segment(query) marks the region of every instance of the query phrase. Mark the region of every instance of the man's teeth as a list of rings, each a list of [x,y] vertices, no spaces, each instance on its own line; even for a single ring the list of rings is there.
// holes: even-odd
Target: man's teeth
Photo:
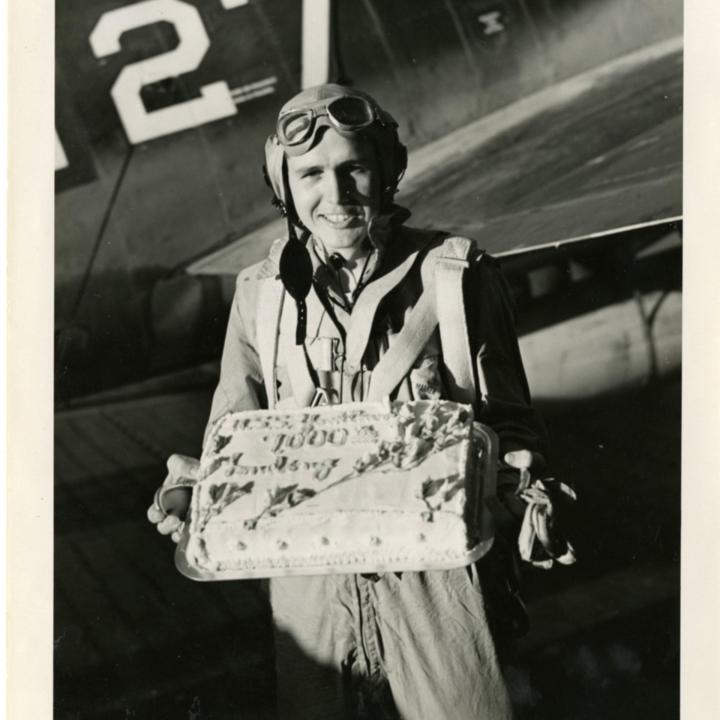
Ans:
[[[325,219],[333,223],[338,223],[347,222],[357,217],[355,214],[346,214],[334,213],[332,214],[324,214]]]

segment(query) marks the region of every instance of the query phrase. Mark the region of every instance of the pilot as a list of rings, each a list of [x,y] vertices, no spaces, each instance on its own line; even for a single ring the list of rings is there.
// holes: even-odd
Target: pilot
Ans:
[[[266,178],[287,221],[288,236],[274,243],[265,260],[239,273],[209,423],[232,411],[366,400],[376,387],[389,383],[393,399],[445,398],[473,402],[477,419],[496,430],[500,443],[499,496],[507,518],[522,517],[525,505],[515,492],[523,468],[543,465],[543,429],[531,403],[517,343],[510,292],[496,262],[466,241],[469,253],[453,266],[464,268],[448,306],[462,309],[449,319],[439,308],[439,323],[401,378],[379,377],[383,357],[397,343],[407,342],[402,328],[423,293],[432,260],[446,255],[448,233],[414,229],[405,224],[411,214],[393,202],[408,159],[393,117],[368,95],[347,87],[329,84],[303,90],[281,108],[275,131],[266,142]],[[510,703],[497,658],[496,637],[512,598],[498,593],[498,572],[486,572],[498,551],[494,549],[474,566],[444,571],[272,578],[268,587],[275,629],[279,718],[343,718],[352,717],[474,720],[511,718]],[[466,352],[474,384],[462,388],[448,374],[446,355],[454,337],[467,334]],[[197,460],[174,455],[168,462],[170,483],[197,474]],[[152,506],[148,517],[177,541],[181,520]],[[274,299],[284,294],[294,312],[289,323]]]

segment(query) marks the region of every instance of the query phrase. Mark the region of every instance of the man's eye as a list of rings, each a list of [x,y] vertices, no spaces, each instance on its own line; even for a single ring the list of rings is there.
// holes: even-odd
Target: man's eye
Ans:
[[[366,166],[362,165],[355,165],[347,169],[347,175],[349,178],[353,178],[357,181],[359,180],[363,180],[370,174],[370,170]]]
[[[297,176],[302,179],[309,178],[317,177],[321,174],[321,170],[319,168],[309,167],[311,168],[301,169],[297,172]]]

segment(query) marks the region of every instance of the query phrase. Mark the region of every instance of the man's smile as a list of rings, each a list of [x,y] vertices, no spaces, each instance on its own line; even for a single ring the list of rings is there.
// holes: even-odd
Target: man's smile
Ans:
[[[354,226],[358,221],[362,222],[364,219],[363,214],[355,212],[335,212],[331,213],[319,213],[320,218],[332,226],[340,228]]]

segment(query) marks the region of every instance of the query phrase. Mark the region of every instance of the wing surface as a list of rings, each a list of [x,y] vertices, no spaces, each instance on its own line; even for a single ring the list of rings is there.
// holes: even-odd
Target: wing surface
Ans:
[[[588,238],[594,238],[680,219],[682,215],[682,52],[679,40],[673,40],[648,48],[551,87],[478,120],[410,154],[409,166],[398,201],[414,210],[411,225],[439,227],[474,238],[481,247],[496,255],[512,254]],[[273,239],[285,232],[282,220],[277,220],[245,235],[187,267],[189,273],[234,274],[263,257]]]

